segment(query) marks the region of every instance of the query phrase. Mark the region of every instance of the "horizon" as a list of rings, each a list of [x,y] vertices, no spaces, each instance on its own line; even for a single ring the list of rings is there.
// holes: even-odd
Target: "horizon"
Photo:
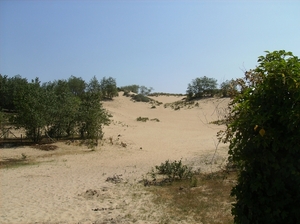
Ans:
[[[99,80],[104,77],[111,77],[115,79],[118,87],[136,84],[154,88],[153,92],[158,92],[178,94],[185,94],[189,83],[195,78],[205,76],[216,79],[219,86],[224,81],[243,77],[246,70],[253,69],[257,66],[257,59],[267,51],[283,50],[290,51],[296,56],[300,56],[300,30],[295,29],[300,22],[299,10],[300,2],[294,1],[275,1],[271,2],[249,1],[206,1],[64,1],[0,1],[0,74],[10,77],[19,75],[29,81],[38,77],[42,83],[63,79],[67,79],[72,76],[79,77],[88,82],[95,76]]]

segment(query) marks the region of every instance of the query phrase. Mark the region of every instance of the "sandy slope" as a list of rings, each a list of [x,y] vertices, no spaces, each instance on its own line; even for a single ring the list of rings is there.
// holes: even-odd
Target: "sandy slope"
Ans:
[[[223,163],[226,157],[227,147],[220,144],[211,166],[212,157],[215,153],[216,133],[221,127],[208,123],[217,120],[228,103],[228,99],[204,99],[199,101],[199,107],[188,109],[173,110],[162,105],[152,109],[150,104],[133,102],[127,97],[121,95],[112,101],[107,101],[102,104],[113,116],[113,121],[111,125],[104,128],[105,140],[92,152],[83,146],[67,145],[63,143],[56,143],[60,148],[54,152],[43,152],[39,150],[26,147],[4,149],[0,150],[1,159],[10,158],[19,158],[23,152],[29,159],[34,158],[39,161],[45,161],[37,165],[27,166],[17,168],[1,169],[0,174],[1,185],[0,192],[0,223],[133,223],[156,223],[169,215],[163,213],[163,207],[152,203],[152,197],[142,184],[138,183],[151,168],[168,159],[173,160],[183,159],[184,163],[206,172],[216,169]],[[175,102],[183,97],[159,96],[152,99],[165,103]],[[139,116],[159,119],[159,122],[155,121],[139,122],[135,120]],[[113,183],[105,180],[115,177],[116,182],[120,179],[120,183]]]

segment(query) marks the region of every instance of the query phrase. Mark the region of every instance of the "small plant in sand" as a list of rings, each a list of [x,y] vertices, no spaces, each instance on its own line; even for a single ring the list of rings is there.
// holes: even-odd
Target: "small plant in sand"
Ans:
[[[149,173],[153,180],[151,181],[144,179],[144,184],[145,186],[152,185],[162,185],[165,183],[172,183],[173,181],[180,180],[192,179],[194,174],[192,170],[192,168],[182,164],[182,160],[176,161],[177,160],[173,161],[166,160],[165,163],[161,163],[161,165],[155,166],[150,173]],[[190,185],[197,185],[197,183],[192,181]],[[162,179],[158,181],[159,175]]]
[[[86,142],[85,143],[89,150],[90,149],[92,150],[90,151],[95,151],[96,148],[98,144],[98,141],[96,141],[92,139],[88,139],[84,141]]]
[[[138,121],[145,122],[149,120],[149,118],[147,117],[138,117],[136,120]]]
[[[188,179],[192,177],[193,176],[192,169],[192,168],[185,165],[183,165],[181,160],[177,161],[170,162],[169,160],[166,160],[165,163],[161,163],[161,165],[157,166],[155,166],[155,168],[158,172],[158,174],[165,175],[167,176],[167,178],[173,181],[177,179]]]
[[[171,102],[173,103],[168,103],[164,104],[164,108],[168,108],[169,107],[175,110],[181,110],[179,109],[184,108],[191,109],[195,107],[199,107],[199,102],[197,102],[194,100],[178,100],[180,101]]]
[[[26,160],[27,156],[27,155],[23,153],[21,154],[22,160]]]

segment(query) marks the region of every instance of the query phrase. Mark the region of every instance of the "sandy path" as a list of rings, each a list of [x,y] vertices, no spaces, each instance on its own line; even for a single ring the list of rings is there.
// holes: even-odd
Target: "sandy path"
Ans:
[[[105,139],[102,146],[91,152],[82,146],[68,146],[62,143],[57,143],[60,151],[73,149],[76,154],[47,157],[43,159],[45,162],[36,165],[5,169],[0,170],[1,189],[0,202],[0,223],[149,223],[156,223],[168,214],[163,214],[163,207],[153,204],[152,197],[139,182],[152,167],[168,159],[173,160],[183,159],[184,163],[192,165],[195,169],[199,168],[205,172],[215,169],[223,163],[227,150],[226,146],[220,144],[214,163],[210,165],[211,160],[215,150],[216,133],[221,127],[207,123],[218,118],[215,111],[216,107],[224,108],[229,101],[218,99],[207,99],[199,101],[200,106],[192,109],[183,109],[175,111],[162,105],[154,109],[150,109],[151,105],[144,103],[134,103],[128,98],[121,95],[113,101],[104,102],[104,106],[113,114],[113,123],[104,129]],[[24,153],[30,158],[50,153],[24,147],[25,148],[5,149],[0,150],[1,159],[17,157]],[[181,98],[161,96],[153,98],[166,104]],[[141,122],[135,121],[138,116],[160,119],[160,122],[153,121]],[[105,181],[108,177],[112,177],[119,174],[122,181],[117,184]],[[126,148],[121,146],[121,142],[127,144]],[[113,142],[112,146],[109,137]]]

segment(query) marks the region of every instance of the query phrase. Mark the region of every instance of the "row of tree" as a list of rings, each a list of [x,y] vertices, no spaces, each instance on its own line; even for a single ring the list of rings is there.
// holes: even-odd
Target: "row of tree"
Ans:
[[[52,138],[60,138],[68,136],[79,136],[82,138],[88,138],[97,139],[102,137],[102,125],[108,123],[107,113],[102,107],[101,100],[110,99],[118,95],[118,91],[133,92],[143,96],[149,95],[154,88],[136,85],[129,85],[118,88],[115,79],[103,77],[99,82],[95,76],[87,83],[81,78],[72,76],[67,80],[58,80],[41,84],[38,78],[30,82],[18,75],[13,77],[3,76],[0,73],[0,93],[1,97],[0,106],[0,110],[8,112],[10,121],[16,128],[25,128],[27,137],[31,138],[35,142],[40,141],[45,135]],[[188,85],[187,94],[189,99],[213,95],[218,92],[217,87],[217,80],[205,76],[204,77],[195,79]],[[228,92],[233,81],[227,81],[221,84],[221,89],[223,96],[228,96]],[[4,120],[3,114],[1,114],[0,119]]]
[[[0,94],[1,96],[0,109],[6,111],[7,113],[9,122],[17,128],[24,128],[27,136],[35,142],[39,142],[45,136],[58,139],[63,137],[78,136],[82,138],[94,139],[97,140],[102,137],[102,126],[109,124],[109,115],[102,106],[101,100],[108,98],[110,99],[118,94],[116,82],[113,78],[103,78],[100,82],[94,76],[88,84],[83,79],[72,76],[67,80],[60,80],[41,84],[38,78],[30,82],[20,76],[10,77],[0,75]],[[1,115],[2,121],[6,119]]]
[[[224,97],[228,97],[232,95],[232,90],[236,88],[236,84],[234,80],[227,80],[221,83],[219,90],[217,87],[218,85],[216,79],[203,76],[205,77],[201,77],[193,79],[188,85],[188,87],[186,91],[187,97],[189,99],[197,98],[201,98],[207,96],[212,96],[216,94],[217,94]],[[151,94],[153,88],[148,88],[144,86],[134,85],[127,85],[129,86],[124,86],[119,88],[118,87],[119,91],[130,92],[137,93],[135,94],[147,95]],[[152,94],[155,95],[155,93]]]

